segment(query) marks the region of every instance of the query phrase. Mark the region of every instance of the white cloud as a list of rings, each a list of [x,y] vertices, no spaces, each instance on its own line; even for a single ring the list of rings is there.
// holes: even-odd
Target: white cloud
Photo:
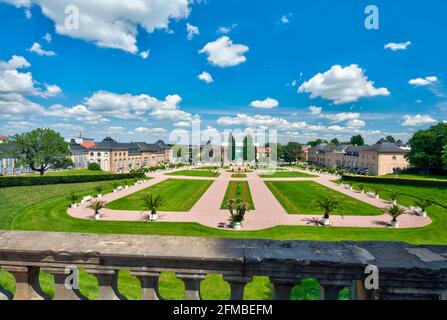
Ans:
[[[260,115],[251,116],[244,114],[237,114],[237,117],[222,117],[217,120],[218,124],[226,126],[236,126],[241,125],[251,127],[258,127],[260,126],[265,127],[276,126],[276,127],[289,125],[289,122],[287,120],[270,116],[266,116]]]
[[[35,42],[30,49],[27,50],[33,53],[35,53],[40,56],[54,56],[57,54],[53,51],[50,51],[44,50],[42,46],[39,43]]]
[[[362,120],[356,119],[354,119],[347,122],[347,127],[352,128],[361,128],[366,126],[366,122]]]
[[[394,51],[405,50],[412,44],[411,41],[406,41],[408,42],[400,43],[396,43],[392,42],[385,45],[384,48],[384,49],[388,49]]]
[[[438,78],[435,76],[430,76],[428,77],[422,78],[418,78],[409,80],[409,84],[413,85],[414,86],[426,86],[431,85],[437,82],[438,82]]]
[[[183,121],[178,122],[174,123],[174,126],[177,127],[191,127],[191,122]]]
[[[50,33],[46,33],[44,37],[41,38],[44,39],[46,42],[51,43],[52,41],[52,35]]]
[[[190,41],[195,37],[193,36],[200,35],[200,31],[198,27],[187,23],[186,27],[187,35],[187,39]]]
[[[53,97],[58,95],[62,93],[62,89],[58,86],[57,85],[53,85],[45,84],[46,89],[44,93],[42,94],[46,97]]]
[[[208,61],[212,64],[219,67],[229,67],[236,66],[242,63],[246,62],[247,58],[243,55],[249,51],[249,47],[244,45],[238,44],[233,44],[232,40],[227,36],[223,36],[215,41],[207,43],[198,53],[204,53],[208,55]]]
[[[162,135],[166,133],[167,131],[166,129],[162,128],[153,128],[139,127],[135,129],[134,130],[134,131],[130,133],[141,133],[157,135]]]
[[[251,102],[251,106],[255,108],[270,109],[275,108],[279,106],[279,101],[275,100],[277,99],[267,98],[267,99],[260,101],[262,100],[256,100]]]
[[[214,80],[211,74],[205,71],[203,72],[199,75],[198,74],[198,79],[199,79],[207,83],[208,84],[214,82]]]
[[[153,33],[157,29],[169,30],[169,21],[174,20],[180,20],[188,17],[191,10],[189,5],[197,1],[189,0],[134,0],[130,1],[114,0],[93,1],[77,0],[0,0],[29,10],[33,4],[40,6],[43,14],[55,23],[56,32],[61,35],[92,42],[101,47],[119,49],[133,53],[138,53],[137,40],[139,26],[149,33]],[[75,5],[79,10],[79,28],[67,28],[65,24],[66,17],[65,8],[70,5]]]
[[[233,24],[233,25],[226,27],[227,26],[222,26],[218,28],[217,33],[220,34],[227,34],[229,33],[237,27],[238,27],[238,24]]]
[[[331,100],[336,104],[342,104],[351,102],[355,102],[364,97],[383,96],[387,96],[391,94],[387,88],[375,88],[373,81],[368,80],[364,70],[355,64],[343,68],[339,65],[335,65],[329,70],[324,73],[319,73],[309,80],[305,82],[299,87],[298,92],[304,92],[311,93],[311,98],[322,97],[322,98]]]
[[[150,50],[145,50],[147,51],[141,51],[139,54],[141,58],[145,60],[146,59],[150,56]]]
[[[105,118],[101,115],[94,112],[90,110],[84,105],[77,105],[73,107],[67,108],[61,105],[57,104],[50,107],[43,112],[44,115],[49,117],[62,118],[69,120],[74,120],[79,121],[83,123],[94,124],[104,124],[109,122],[109,120]]]
[[[322,113],[322,109],[321,107],[311,106],[307,109],[310,111],[311,115],[320,115]]]
[[[290,22],[289,16],[287,15],[285,15],[281,17],[280,22],[283,24],[289,24]]]
[[[5,70],[9,70],[27,68],[31,66],[31,65],[24,57],[20,56],[13,55],[11,59],[10,60],[6,62],[4,61],[0,61],[0,69]]]
[[[407,114],[404,118],[405,121],[401,124],[404,126],[419,126],[427,124],[436,123],[437,121],[429,116],[430,115],[423,115],[419,114],[414,116],[408,115]]]
[[[192,115],[179,109],[179,105],[182,99],[179,95],[169,95],[163,100],[159,100],[146,94],[137,95],[125,94],[118,94],[106,91],[98,91],[86,100],[85,104],[89,106],[91,111],[107,116],[111,116],[120,119],[129,119],[153,117],[157,120],[161,120],[184,121],[191,120]]]
[[[333,114],[329,114],[322,116],[328,119],[332,122],[338,123],[341,122],[359,119],[360,117],[360,113],[347,112],[343,112],[341,113]]]

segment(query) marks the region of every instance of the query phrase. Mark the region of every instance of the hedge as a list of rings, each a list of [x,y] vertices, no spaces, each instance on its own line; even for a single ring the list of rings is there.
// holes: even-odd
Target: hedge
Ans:
[[[446,188],[447,188],[447,181],[438,180],[422,179],[398,178],[373,177],[365,176],[358,176],[344,175],[342,178],[343,181],[349,181],[367,183],[377,183],[389,185],[413,186],[420,187]]]
[[[89,175],[58,176],[22,176],[0,177],[0,188],[6,187],[25,186],[59,184],[80,183],[87,182],[131,179],[142,178],[146,177],[144,173],[130,173],[126,174],[111,174]]]

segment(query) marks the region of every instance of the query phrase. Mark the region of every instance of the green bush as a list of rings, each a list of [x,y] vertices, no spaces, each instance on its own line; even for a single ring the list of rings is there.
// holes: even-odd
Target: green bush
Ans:
[[[437,180],[421,179],[399,178],[376,177],[360,176],[343,175],[342,180],[345,181],[349,181],[367,183],[377,183],[387,185],[391,185],[412,186],[421,187],[442,188],[447,188],[447,181]]]
[[[98,163],[94,162],[92,162],[88,164],[88,170],[95,171],[101,171],[101,167]]]
[[[0,177],[0,188],[20,186],[49,185],[56,184],[63,184],[78,183],[98,181],[119,180],[141,178],[145,177],[145,173],[130,173],[126,174],[107,174],[85,175],[61,176],[16,176]]]

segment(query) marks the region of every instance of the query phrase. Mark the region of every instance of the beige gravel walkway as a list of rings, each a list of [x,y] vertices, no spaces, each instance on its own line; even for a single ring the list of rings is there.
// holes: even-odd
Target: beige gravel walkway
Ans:
[[[192,209],[190,212],[159,212],[159,222],[193,222],[214,228],[229,228],[229,214],[227,210],[221,210],[220,207],[230,180],[237,180],[248,181],[256,210],[252,210],[246,215],[246,219],[243,225],[243,230],[260,230],[280,225],[313,226],[318,226],[323,215],[289,215],[269,190],[264,181],[313,181],[376,207],[383,208],[389,204],[385,201],[374,199],[358,192],[347,190],[330,181],[338,178],[331,175],[323,174],[315,178],[297,178],[261,179],[256,172],[248,173],[246,179],[231,179],[231,173],[222,170],[219,178],[211,178],[168,176],[161,173],[151,174],[152,179],[141,185],[130,187],[129,189],[103,196],[102,201],[110,202],[147,188],[168,179],[214,180],[214,182]],[[330,220],[333,227],[389,228],[390,217],[386,215],[376,216],[347,216],[343,217],[333,215]],[[111,221],[144,221],[147,216],[146,212],[104,209],[101,212],[101,219]],[[399,218],[401,228],[425,227],[431,223],[431,219],[421,217],[411,214],[407,214]],[[93,211],[86,208],[88,205],[82,205],[77,208],[68,210],[69,215],[82,219],[92,219]]]

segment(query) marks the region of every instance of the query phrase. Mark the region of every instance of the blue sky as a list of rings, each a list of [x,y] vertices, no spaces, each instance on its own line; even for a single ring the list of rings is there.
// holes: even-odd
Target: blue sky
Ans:
[[[365,7],[372,2],[355,0],[331,1],[265,1],[209,0],[205,1],[171,0],[162,1],[148,0],[116,1],[52,0],[0,0],[1,39],[0,62],[0,134],[11,134],[42,126],[54,128],[68,138],[83,133],[98,140],[110,135],[121,141],[168,139],[170,130],[189,130],[190,120],[200,118],[202,127],[208,131],[265,127],[277,129],[281,141],[307,141],[318,137],[347,139],[354,134],[362,134],[370,144],[389,133],[406,141],[415,130],[447,120],[447,105],[445,19],[447,5],[444,1],[428,0],[409,5],[407,1],[375,1],[379,14],[379,30],[369,30],[364,27]],[[79,28],[71,29],[64,25],[66,5],[75,4],[79,10]]]

